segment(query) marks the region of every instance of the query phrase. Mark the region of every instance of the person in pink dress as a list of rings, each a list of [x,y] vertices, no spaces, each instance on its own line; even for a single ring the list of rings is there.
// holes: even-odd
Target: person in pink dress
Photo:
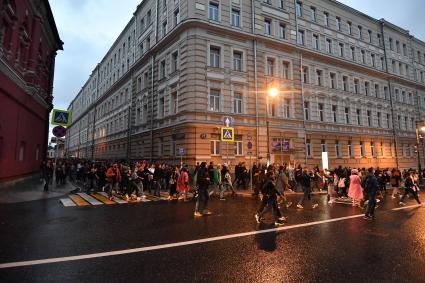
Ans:
[[[360,202],[363,198],[363,189],[361,185],[361,179],[358,175],[358,170],[356,169],[352,169],[350,179],[350,184],[348,194],[349,197],[352,198],[353,204],[351,205],[356,206],[360,206]]]
[[[177,190],[179,194],[179,199],[182,194],[183,196],[184,201],[187,201],[187,193],[188,193],[190,188],[189,183],[189,179],[188,172],[186,167],[184,167],[181,169],[181,173],[177,181]]]

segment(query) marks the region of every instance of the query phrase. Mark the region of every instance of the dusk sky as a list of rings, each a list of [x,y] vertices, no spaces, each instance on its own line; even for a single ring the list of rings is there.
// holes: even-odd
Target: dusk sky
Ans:
[[[54,86],[54,107],[60,109],[66,109],[71,101],[82,87],[92,71],[105,54],[131,17],[141,0],[50,0],[51,5],[60,36],[64,43],[64,51],[59,51],[56,60],[56,68]],[[425,1],[421,0],[396,1],[392,0],[344,0],[339,1],[377,19],[383,18],[409,31],[416,37],[425,41],[425,34],[423,14],[425,10]]]

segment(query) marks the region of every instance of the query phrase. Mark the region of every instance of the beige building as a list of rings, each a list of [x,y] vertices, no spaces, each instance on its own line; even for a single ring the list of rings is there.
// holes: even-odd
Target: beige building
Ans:
[[[336,1],[329,0],[311,1],[174,0],[145,0],[138,7],[126,27],[69,106],[69,110],[73,112],[73,122],[68,131],[66,145],[67,155],[98,159],[143,159],[176,162],[180,161],[180,149],[184,149],[184,161],[190,164],[203,160],[234,164],[240,161],[249,161],[248,141],[252,142],[252,160],[266,161],[268,147],[273,161],[284,162],[292,160],[298,163],[312,165],[321,164],[322,151],[328,152],[330,167],[341,165],[361,167],[417,167],[415,124],[425,121],[425,44],[407,31],[384,20],[377,20]],[[219,141],[224,116],[232,116],[236,142],[226,143]],[[267,98],[269,88],[277,88],[279,92],[275,98]],[[267,140],[267,119],[269,123],[269,144]]]

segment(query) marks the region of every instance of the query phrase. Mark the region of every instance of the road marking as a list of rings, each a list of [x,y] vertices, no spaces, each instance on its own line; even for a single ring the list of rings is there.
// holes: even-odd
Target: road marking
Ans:
[[[91,196],[85,193],[77,193],[77,195],[78,195],[88,202],[92,205],[102,205],[104,204]]]
[[[76,205],[81,206],[85,206],[90,205],[90,204],[78,195],[72,194],[70,195],[69,196],[69,197]]]
[[[0,264],[0,269],[46,264],[53,263],[65,262],[88,259],[113,256],[144,252],[165,249],[178,247],[198,244],[230,239],[238,238],[255,235],[288,230],[299,228],[306,227],[352,219],[364,216],[364,213],[355,215],[318,221],[299,224],[262,230],[219,236],[194,240],[145,247],[97,253],[73,256],[62,257],[45,259],[25,261],[6,263]],[[391,211],[394,211],[412,208],[417,208],[422,205],[412,205],[403,207],[391,209]]]
[[[108,199],[109,198],[104,196],[101,194],[97,193],[93,193],[89,195],[91,195],[91,196],[104,203],[105,204],[109,205],[113,205],[117,203],[113,201]]]
[[[71,199],[67,198],[63,198],[59,200],[61,201],[61,203],[66,207],[72,206],[76,206],[76,205]]]
[[[126,201],[122,199],[115,196],[113,196],[113,201],[114,201],[119,204],[123,204],[127,203]],[[108,197],[108,194],[105,192],[100,192],[100,194],[106,197]]]

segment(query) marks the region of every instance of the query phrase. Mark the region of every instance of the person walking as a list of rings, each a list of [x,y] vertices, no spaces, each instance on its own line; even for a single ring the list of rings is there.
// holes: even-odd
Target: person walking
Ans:
[[[264,220],[263,216],[266,210],[266,207],[269,206],[273,210],[275,221],[276,226],[284,225],[286,218],[282,216],[277,204],[277,196],[282,196],[280,192],[276,189],[275,176],[273,170],[269,170],[266,174],[266,180],[262,187],[262,195],[263,195],[261,203],[257,213],[255,216],[257,223],[262,223],[260,222]]]
[[[219,199],[221,200],[225,200],[224,195],[224,191],[222,183],[222,177],[221,172],[222,168],[221,164],[218,164],[215,169],[214,171],[212,184],[212,189],[210,192],[210,198],[218,189],[219,193]]]
[[[348,192],[348,196],[353,199],[352,200],[352,207],[359,206],[360,208],[361,204],[360,203],[363,198],[363,190],[361,186],[361,179],[358,175],[359,173],[357,169],[353,169],[351,170],[350,183]]]
[[[208,209],[208,202],[209,198],[208,189],[210,184],[210,180],[206,166],[206,162],[202,162],[198,172],[197,174],[198,182],[198,197],[196,203],[194,215],[197,217],[205,215],[210,215],[211,213]],[[202,210],[200,209],[202,204]]]
[[[304,170],[299,179],[299,181],[303,189],[303,195],[300,199],[297,205],[297,208],[301,209],[305,208],[303,206],[304,201],[311,200],[311,194],[310,190],[311,182],[311,177],[310,175],[307,167],[305,167]],[[318,205],[319,204],[312,204],[312,208],[315,209]]]
[[[422,205],[421,201],[419,200],[418,193],[419,189],[414,180],[414,176],[412,175],[415,173],[411,173],[407,172],[404,176],[405,180],[405,190],[403,195],[399,203],[400,206],[404,206],[405,205],[404,201],[405,197],[409,194],[411,194],[417,202],[418,204]]]
[[[183,200],[186,201],[187,201],[187,193],[188,193],[190,189],[189,180],[188,170],[187,167],[183,167],[177,180],[177,190],[179,195],[178,199],[182,198],[181,197],[182,194],[183,196]]]
[[[168,185],[169,191],[169,195],[168,200],[172,200],[175,199],[175,194],[177,193],[177,189],[178,173],[175,166],[170,170],[172,170],[170,175],[169,178]]]
[[[51,160],[48,160],[46,164],[44,166],[43,171],[44,181],[45,179],[44,191],[47,192],[49,191],[48,187],[52,180],[53,174],[53,166]]]
[[[372,220],[375,219],[374,212],[375,212],[376,202],[376,195],[379,189],[379,185],[377,179],[374,175],[373,168],[369,168],[367,176],[365,180],[365,184],[363,185],[365,194],[367,195],[368,201],[367,207],[365,213],[364,219],[368,220]]]

